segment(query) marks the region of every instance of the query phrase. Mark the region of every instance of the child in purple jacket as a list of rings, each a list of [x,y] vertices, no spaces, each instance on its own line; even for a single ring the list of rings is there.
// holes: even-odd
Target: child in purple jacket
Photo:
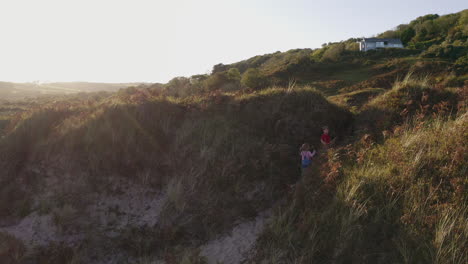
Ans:
[[[308,143],[304,143],[301,147],[300,149],[301,163],[302,168],[306,168],[310,165],[312,161],[312,157],[314,157],[316,153],[316,152],[314,149],[311,153],[310,149],[311,149],[309,144]]]

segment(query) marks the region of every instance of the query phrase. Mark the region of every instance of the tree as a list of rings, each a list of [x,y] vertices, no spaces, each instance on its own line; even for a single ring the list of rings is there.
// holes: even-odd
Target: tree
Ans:
[[[463,11],[462,10],[460,17],[458,21],[459,27],[462,28],[462,33],[463,31],[464,35],[468,35],[468,9],[467,9]]]
[[[191,91],[191,82],[189,78],[183,77],[176,77],[172,79],[165,85],[165,91],[167,95],[176,96],[184,96],[188,95]]]
[[[246,70],[242,76],[241,83],[243,86],[254,89],[258,89],[262,87],[264,84],[264,77],[261,73],[257,68],[250,68]]]
[[[192,88],[195,92],[201,92],[205,90],[206,90],[205,84],[205,80],[209,78],[209,75],[205,74],[200,74],[196,75],[192,75],[190,78],[190,81]]]
[[[315,49],[311,54],[311,56],[312,60],[317,62],[320,61],[324,53],[327,49],[327,48],[325,45],[323,48]]]
[[[439,15],[435,14],[427,14],[429,15],[421,16],[410,22],[410,26],[414,26],[415,25],[424,23],[425,21],[432,20],[439,18]]]
[[[351,42],[346,42],[345,45],[345,49],[349,51],[359,51],[359,44],[355,41]]]
[[[214,65],[212,70],[212,74],[219,73],[217,72],[222,72],[227,70],[227,66],[221,63]]]
[[[397,32],[393,30],[387,30],[389,31],[385,31],[385,32],[380,34],[379,37],[382,38],[398,38],[399,36],[398,32]]]
[[[222,86],[230,82],[228,75],[226,71],[222,71],[224,72],[217,72],[213,74],[207,79],[205,81],[205,85],[208,90],[211,91],[217,90],[222,88]]]
[[[345,45],[342,43],[337,43],[339,44],[334,44],[329,47],[324,53],[322,57],[322,61],[331,61],[335,62],[339,60],[341,57],[341,56],[345,49]]]
[[[190,78],[192,82],[195,81],[203,81],[207,79],[208,77],[209,79],[209,75],[205,74],[198,74],[196,75],[192,75]]]
[[[403,43],[405,45],[411,41],[412,39],[416,34],[415,30],[411,27],[407,27],[409,28],[404,29],[402,33],[401,34],[401,40]]]
[[[240,71],[236,68],[230,68],[227,73],[228,79],[232,81],[234,81],[236,82],[241,80],[241,76]]]

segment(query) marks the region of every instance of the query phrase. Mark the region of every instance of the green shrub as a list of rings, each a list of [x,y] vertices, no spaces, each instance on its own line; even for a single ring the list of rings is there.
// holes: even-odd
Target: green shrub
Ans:
[[[421,56],[425,57],[434,58],[446,58],[454,61],[459,59],[466,55],[468,52],[468,47],[464,46],[444,45],[432,45],[429,49],[421,54]]]
[[[259,70],[254,68],[251,68],[242,74],[241,84],[246,87],[254,89],[258,89],[264,86],[265,85],[265,81],[264,77]]]
[[[459,57],[456,61],[454,65],[456,70],[459,74],[466,74],[468,71],[468,55],[464,55],[466,56]]]
[[[411,27],[407,27],[406,29],[401,32],[401,40],[404,45],[407,45],[410,41],[416,34],[416,31]]]
[[[213,91],[219,89],[221,89],[221,87],[229,82],[230,82],[227,72],[217,72],[213,74],[209,77],[209,78],[205,80],[205,85],[209,91]]]
[[[239,81],[241,80],[241,76],[240,71],[236,68],[230,68],[227,72],[228,75],[228,79],[232,81]]]
[[[341,56],[345,50],[345,45],[342,43],[337,43],[339,44],[334,44],[329,47],[328,48],[323,54],[321,60],[324,61],[328,61],[337,62],[339,59],[340,61]]]
[[[182,96],[186,96],[192,93],[193,93],[192,88],[192,84],[190,78],[182,77],[176,77],[172,79],[165,85],[165,86],[163,90],[168,96],[177,96],[175,97]]]

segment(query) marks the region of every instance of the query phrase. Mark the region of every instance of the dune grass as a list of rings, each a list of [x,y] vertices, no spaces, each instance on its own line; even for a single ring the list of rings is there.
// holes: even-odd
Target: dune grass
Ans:
[[[371,134],[376,138],[382,138],[382,132],[391,130],[404,123],[406,120],[414,118],[421,120],[431,118],[439,114],[446,115],[454,115],[460,110],[461,104],[465,99],[460,95],[463,88],[453,89],[448,89],[434,86],[428,76],[419,76],[409,73],[404,78],[395,81],[392,89],[380,94],[369,101],[362,106],[357,113],[356,118],[356,125],[359,129]]]
[[[354,113],[358,113],[361,107],[373,98],[386,91],[381,88],[367,88],[359,90],[328,97],[329,100],[337,104],[342,106],[347,107]]]
[[[121,92],[88,105],[63,101],[24,114],[23,118],[13,123],[12,129],[0,142],[1,164],[4,168],[0,180],[9,183],[0,188],[3,197],[0,208],[3,215],[18,214],[18,206],[11,207],[11,203],[32,202],[42,189],[55,194],[56,201],[46,202],[56,221],[65,232],[72,225],[73,215],[79,215],[83,197],[90,192],[112,192],[109,186],[122,178],[164,190],[167,194],[168,199],[161,213],[159,226],[149,228],[145,233],[155,234],[154,239],[183,244],[187,241],[203,242],[232,227],[237,219],[254,217],[256,213],[268,207],[288,190],[287,184],[295,182],[300,173],[297,164],[297,147],[306,141],[315,142],[321,133],[320,127],[326,125],[344,135],[352,123],[351,114],[342,108],[330,103],[318,92],[310,88],[273,88],[251,93],[218,93],[181,98],[166,97],[151,93],[145,89]],[[131,232],[129,236],[122,237],[122,249],[139,241],[143,233]],[[44,186],[44,174],[59,181],[60,185]],[[157,254],[171,249],[174,243],[166,243],[150,253]],[[37,210],[33,207],[25,211]]]
[[[270,207],[278,200],[288,197],[288,206],[279,208],[272,224],[260,239],[256,260],[280,263],[462,263],[467,259],[463,249],[466,245],[466,176],[466,114],[457,89],[434,88],[429,79],[408,75],[387,91],[369,88],[331,97],[329,102],[319,91],[309,87],[298,87],[293,83],[287,88],[276,87],[252,92],[213,92],[182,97],[170,97],[152,89],[134,88],[120,91],[114,95],[77,97],[67,100],[50,101],[40,107],[24,111],[11,120],[0,143],[0,216],[21,217],[36,209],[53,213],[55,222],[64,233],[76,226],[72,222],[81,213],[86,195],[93,192],[114,192],[113,184],[121,179],[150,186],[168,195],[157,226],[125,229],[108,244],[142,261],[160,257],[184,255],[176,261],[199,261],[195,247],[232,228],[239,219],[254,217],[256,213]],[[312,169],[301,177],[297,162],[297,148],[306,141],[318,148],[321,127],[326,125],[338,136],[338,146],[321,155]],[[78,254],[71,248],[52,245],[43,257],[73,261],[86,253],[86,249]],[[33,201],[45,191],[52,195],[38,205]],[[295,192],[288,195],[288,185],[299,180]],[[61,184],[48,184],[42,178],[54,179]],[[354,117],[347,109],[356,105]]]
[[[372,76],[371,71],[371,67],[368,67],[363,66],[359,67],[355,67],[354,69],[350,69],[341,71],[337,71],[327,77],[333,80],[334,79],[343,80],[349,82],[351,85],[365,80],[370,78]]]
[[[466,252],[468,232],[467,225],[467,199],[465,190],[468,185],[466,177],[467,165],[468,114],[465,113],[453,120],[441,117],[415,125],[406,125],[399,135],[394,135],[379,146],[367,140],[355,145],[356,149],[345,148],[330,151],[336,154],[341,153],[341,173],[334,184],[334,193],[331,198],[325,183],[321,187],[307,186],[302,187],[319,191],[305,192],[301,197],[294,197],[292,203],[296,205],[296,200],[303,199],[302,206],[295,208],[287,208],[285,212],[278,213],[272,225],[261,240],[258,259],[267,259],[278,258],[278,252],[283,252],[277,261],[284,263],[466,263],[468,256]],[[323,200],[322,196],[329,197],[323,204],[315,206]]]

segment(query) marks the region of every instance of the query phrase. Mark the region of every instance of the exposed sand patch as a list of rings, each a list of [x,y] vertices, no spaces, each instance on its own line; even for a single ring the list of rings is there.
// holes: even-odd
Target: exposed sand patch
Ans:
[[[51,215],[39,215],[35,212],[24,218],[16,225],[0,228],[0,232],[7,233],[15,237],[20,240],[24,243],[26,247],[40,246],[44,246],[52,242],[57,242],[59,239],[58,231],[54,223]]]
[[[133,187],[127,190],[123,193],[119,195],[99,195],[95,198],[97,202],[91,205],[87,210],[91,219],[98,224],[101,228],[109,228],[118,229],[126,227],[132,227],[153,226],[159,221],[159,216],[166,201],[166,193],[155,192],[149,189],[145,189]]]
[[[167,194],[139,186],[129,187],[120,194],[94,194],[89,197],[93,202],[87,206],[83,213],[87,216],[80,219],[86,224],[91,224],[95,230],[110,238],[119,235],[123,228],[134,227],[153,226],[158,224],[160,213],[167,200]],[[247,259],[256,242],[257,238],[263,230],[272,214],[270,209],[259,214],[255,219],[242,222],[235,226],[230,233],[221,236],[200,247],[200,256],[206,257],[209,264],[223,263],[228,264],[237,264]],[[72,247],[77,245],[86,238],[86,233],[62,233],[55,224],[52,214],[43,215],[33,212],[14,225],[0,228],[0,232],[5,232],[21,240],[29,250],[37,246],[46,246],[52,242],[61,243]],[[118,255],[104,256],[94,263],[114,263],[119,259]],[[164,261],[154,261],[149,263],[164,263]]]
[[[82,221],[86,225],[92,225],[96,231],[100,231],[107,236],[112,237],[119,234],[120,229],[130,227],[155,226],[159,219],[159,215],[166,200],[166,193],[156,192],[148,188],[135,186],[129,188],[121,194],[117,195],[98,194],[94,194],[93,201],[84,211],[80,213],[86,216],[76,221]],[[81,241],[86,237],[85,233],[70,233],[62,234],[54,222],[52,214],[40,215],[36,212],[34,212],[24,218],[17,224],[0,228],[0,232],[5,232],[15,237],[23,242],[28,249],[38,246],[46,246],[52,242],[62,242],[66,245],[73,246]]]
[[[219,263],[228,264],[236,264],[240,263],[247,258],[250,250],[252,250],[258,237],[268,222],[272,213],[270,209],[261,213],[253,220],[244,222],[234,227],[231,233],[220,237],[207,243],[201,247],[200,255],[206,257],[208,264],[215,264]]]

